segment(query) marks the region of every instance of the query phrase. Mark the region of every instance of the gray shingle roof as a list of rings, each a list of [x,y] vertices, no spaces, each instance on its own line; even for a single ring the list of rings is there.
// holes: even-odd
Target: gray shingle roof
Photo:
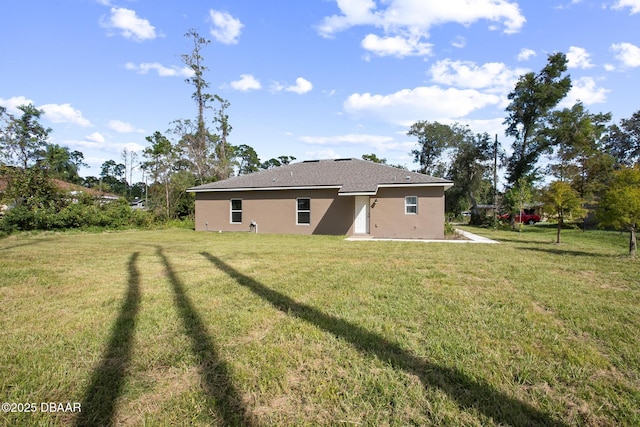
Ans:
[[[275,168],[235,177],[190,188],[186,191],[193,192],[222,191],[246,191],[268,189],[308,188],[321,187],[338,188],[340,194],[363,193],[375,194],[379,186],[441,185],[447,187],[452,185],[451,181],[358,159],[336,159],[334,160],[318,160],[299,162]]]

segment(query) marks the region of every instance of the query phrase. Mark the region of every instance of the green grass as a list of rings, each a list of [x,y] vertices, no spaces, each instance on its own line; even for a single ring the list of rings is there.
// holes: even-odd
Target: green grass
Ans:
[[[200,233],[182,229],[101,233],[47,233],[13,236],[0,240],[0,402],[37,403],[38,413],[0,413],[0,425],[123,425],[127,426],[212,425],[298,426],[303,425],[559,425],[640,425],[640,263],[626,256],[627,234],[563,230],[563,244],[555,245],[555,229],[537,225],[520,232],[465,229],[501,241],[498,245],[439,243],[344,241],[341,237]],[[82,413],[41,413],[41,402],[81,402]]]

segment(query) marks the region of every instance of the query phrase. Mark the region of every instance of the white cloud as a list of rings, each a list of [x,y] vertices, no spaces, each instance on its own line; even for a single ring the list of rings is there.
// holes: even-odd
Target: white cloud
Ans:
[[[435,25],[450,23],[457,23],[463,25],[469,25],[481,19],[503,24],[505,33],[514,33],[519,31],[526,21],[519,8],[517,3],[507,0],[476,0],[472,2],[465,0],[431,1],[405,0],[388,0],[381,2],[387,8],[378,8],[378,4],[373,0],[335,0],[342,14],[325,17],[317,29],[322,36],[330,37],[337,33],[353,26],[366,25],[382,28],[387,34],[395,35],[410,34],[424,37],[428,36],[430,28]]]
[[[181,77],[191,77],[196,73],[190,68],[185,66],[185,67],[180,68],[176,66],[166,67],[159,63],[142,63],[138,65],[130,62],[125,65],[126,69],[136,71],[140,74],[148,74],[148,71],[155,70],[160,77],[172,77],[176,76]]]
[[[613,6],[611,7],[614,9],[622,9],[628,7],[631,9],[630,14],[633,14],[640,13],[640,0],[617,0]]]
[[[262,87],[260,83],[253,75],[249,74],[242,74],[240,80],[230,82],[230,86],[234,89],[245,92],[251,90],[258,90]]]
[[[563,99],[559,105],[562,108],[569,108],[579,101],[580,101],[585,105],[589,105],[606,102],[606,97],[610,90],[601,87],[597,87],[596,81],[591,77],[582,77],[572,82],[572,87],[567,96]]]
[[[457,36],[451,43],[452,46],[458,48],[464,48],[466,45],[466,40],[465,38],[461,36]]]
[[[594,66],[590,60],[590,54],[583,48],[571,46],[568,51],[566,55],[568,62],[568,68],[580,68],[585,69],[590,68]]]
[[[473,62],[469,61],[453,61],[449,59],[445,59],[437,62],[431,67],[430,72],[432,76],[432,80],[437,83],[460,88],[483,89],[487,92],[492,93],[500,94],[505,97],[514,86],[520,75],[526,73],[526,69],[511,69],[502,63],[486,63],[479,66]]]
[[[105,141],[105,139],[103,135],[98,132],[93,132],[93,133],[85,137],[86,140],[97,143],[104,143]]]
[[[70,104],[66,103],[67,104],[48,104],[37,107],[45,112],[44,118],[54,123],[70,123],[78,125],[82,127],[89,127],[93,126],[90,121],[83,117],[81,112],[73,108]]]
[[[137,41],[142,41],[156,38],[155,27],[151,25],[149,21],[138,17],[135,11],[129,9],[118,7],[112,7],[110,16],[107,20],[104,16],[100,22],[101,26],[107,29],[114,29],[120,32],[123,37]]]
[[[535,51],[531,49],[526,48],[522,48],[517,57],[518,62],[519,61],[526,61],[533,57],[537,55]]]
[[[327,150],[321,150],[309,151],[305,152],[305,157],[310,160],[315,159],[334,159],[342,157],[339,153],[331,149]]]
[[[279,92],[285,89],[285,86],[279,82],[275,82],[275,81],[271,83],[270,87],[270,91],[276,93],[274,92]]]
[[[144,133],[146,132],[142,129],[135,128],[133,125],[119,120],[111,120],[108,125],[109,129],[119,133]]]
[[[78,125],[82,127],[89,127],[93,126],[90,121],[83,117],[81,112],[73,108],[70,104],[66,103],[67,104],[47,104],[36,107],[38,110],[42,110],[44,113],[43,118],[53,123],[70,123]],[[23,113],[16,107],[23,105],[35,104],[33,101],[23,96],[17,96],[6,100],[0,98],[0,105],[6,107],[8,112],[15,115],[20,115]]]
[[[119,156],[125,148],[129,151],[134,151],[141,154],[145,147],[140,144],[133,142],[127,142],[123,143],[119,142],[109,142],[104,139],[100,140],[101,136],[98,132],[87,136],[82,140],[65,140],[64,145],[74,149],[84,149],[99,150],[105,152],[111,153]]]
[[[348,97],[343,106],[347,113],[357,116],[364,116],[388,122],[407,126],[426,117],[436,120],[444,118],[461,118],[478,109],[491,105],[499,104],[501,100],[498,96],[481,92],[471,89],[459,89],[453,88],[443,89],[437,86],[419,87],[413,89],[406,89],[387,95],[373,95],[369,93],[361,94],[355,93]]]
[[[636,67],[640,66],[640,48],[630,43],[620,43],[618,44],[612,44],[611,49],[612,51],[616,52],[615,57],[622,62],[624,66],[631,67]]]
[[[411,56],[420,56],[429,55],[431,52],[432,45],[428,43],[422,43],[418,37],[412,37],[408,38],[402,36],[380,37],[374,34],[368,34],[363,40],[361,44],[363,48],[379,56],[394,56],[398,57]]]
[[[393,137],[380,135],[356,134],[346,134],[348,135],[326,136],[303,136],[299,139],[306,144],[312,145],[335,146],[345,146],[345,145],[366,147],[377,152],[386,152],[392,150],[399,150],[408,152],[414,144],[413,142],[397,142]]]
[[[244,26],[239,20],[231,16],[228,12],[217,11],[211,8],[210,13],[210,19],[213,25],[213,26],[210,30],[211,35],[218,41],[224,44],[237,44],[241,31]]]
[[[23,96],[19,96],[15,97],[12,97],[7,100],[0,98],[0,105],[6,108],[8,113],[15,115],[21,115],[22,111],[17,108],[18,106],[25,105],[33,104],[33,101]]]
[[[285,88],[284,90],[297,93],[298,94],[303,94],[308,92],[312,90],[313,86],[312,83],[305,79],[299,76],[296,80],[296,84]]]

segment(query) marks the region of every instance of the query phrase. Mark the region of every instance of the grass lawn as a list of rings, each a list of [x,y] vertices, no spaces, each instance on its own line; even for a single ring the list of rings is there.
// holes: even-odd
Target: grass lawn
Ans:
[[[519,232],[466,229],[500,241],[499,245],[401,242],[345,241],[341,237],[214,233],[174,230],[22,235],[0,239],[0,402],[16,403],[0,411],[0,425],[120,425],[129,426],[204,425],[300,426],[305,425],[470,425],[640,426],[640,261],[627,258],[627,234],[563,230],[563,244],[554,245],[555,229],[536,224]],[[80,404],[81,412],[48,411],[47,402]],[[31,409],[32,413],[4,411]]]

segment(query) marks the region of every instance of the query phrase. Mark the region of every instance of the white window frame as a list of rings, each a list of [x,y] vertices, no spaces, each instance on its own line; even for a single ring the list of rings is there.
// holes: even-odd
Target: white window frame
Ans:
[[[311,198],[309,197],[301,197],[296,199],[296,225],[305,225],[307,226],[311,224]],[[309,209],[307,210],[303,210],[299,209],[299,201],[301,200],[308,200],[309,202]],[[301,213],[308,213],[309,217],[309,222],[299,222],[299,214]]]
[[[242,207],[243,203],[243,199],[239,198],[232,198],[234,199],[230,199],[230,223],[233,224],[242,224],[242,216],[243,211]],[[240,214],[241,220],[238,222],[233,221],[233,214],[239,212]],[[240,209],[233,209],[233,202],[235,201],[239,201],[240,203]]]
[[[405,199],[405,214],[408,215],[417,215],[418,213],[418,200],[419,200],[417,196],[406,196]],[[412,208],[413,207],[415,208],[415,212],[410,212],[408,208]],[[411,203],[410,204],[409,199],[415,199],[415,203]]]

